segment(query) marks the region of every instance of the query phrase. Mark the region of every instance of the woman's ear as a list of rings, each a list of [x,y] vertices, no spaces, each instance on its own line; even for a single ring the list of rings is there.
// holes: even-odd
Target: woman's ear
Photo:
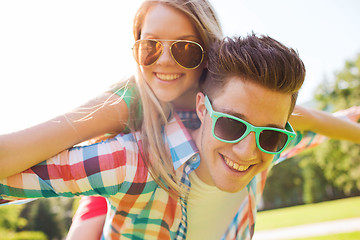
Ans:
[[[196,111],[199,118],[202,123],[203,123],[204,118],[207,110],[206,111],[205,102],[205,96],[202,92],[198,92],[196,96]]]

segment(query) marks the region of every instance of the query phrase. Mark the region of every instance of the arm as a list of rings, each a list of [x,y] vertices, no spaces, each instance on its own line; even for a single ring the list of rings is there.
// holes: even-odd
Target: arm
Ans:
[[[128,162],[126,156],[132,153],[137,153],[136,143],[132,142],[128,143],[120,137],[116,137],[103,142],[87,146],[73,148],[65,151],[27,170],[4,179],[0,179],[0,197],[33,198],[44,198],[61,196],[70,197],[81,195],[102,195],[107,196],[114,195],[122,191],[121,186],[127,174],[131,174],[132,169],[127,169],[128,165],[132,164],[131,158]],[[128,147],[130,143],[132,149],[128,149]]]
[[[311,131],[325,136],[334,139],[351,141],[360,144],[360,126],[357,122],[360,118],[360,106],[356,106],[346,110],[334,115],[321,111],[313,109],[305,108],[300,106],[296,106],[294,112],[290,117],[290,121],[296,131]],[[339,115],[342,115],[346,117],[340,117]]]
[[[106,215],[104,214],[105,215],[101,215],[81,221],[77,222],[73,222],[69,230],[66,240],[75,240],[82,239],[93,240],[97,240],[101,239],[101,235],[103,231],[104,223],[105,223]]]
[[[87,239],[92,239],[96,240],[100,239],[103,229],[107,211],[107,203],[105,198],[97,196],[85,196],[80,199],[78,208],[73,218],[71,226],[66,239],[68,240]]]
[[[125,127],[128,117],[128,109],[125,101],[119,101],[119,96],[110,92],[106,92],[72,112],[63,115],[43,123],[21,131],[4,135],[0,135],[0,164],[2,167],[0,173],[0,178],[4,178],[24,170],[70,147],[86,140],[108,133],[121,132]],[[86,118],[89,114],[91,116]]]
[[[331,114],[321,111],[306,108],[298,106],[297,105],[292,116],[291,114],[290,120],[295,130],[303,132],[303,133],[298,132],[298,136],[290,144],[285,151],[281,153],[279,157],[274,159],[275,164],[279,163],[300,153],[307,149],[312,148],[320,144],[329,138],[352,141],[356,143],[360,143],[360,126],[357,122],[360,118],[360,106],[355,106],[348,109]]]

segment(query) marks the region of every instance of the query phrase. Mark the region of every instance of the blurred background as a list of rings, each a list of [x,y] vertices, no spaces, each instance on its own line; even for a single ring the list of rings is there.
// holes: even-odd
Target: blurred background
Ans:
[[[127,1],[102,1],[66,0],[60,1],[38,0],[29,1],[19,0],[15,1],[0,1],[0,102],[1,109],[0,134],[6,133],[25,128],[71,110],[104,91],[112,84],[131,72],[135,64],[131,51],[133,42],[132,33],[132,19],[141,1],[137,0]],[[211,0],[217,12],[223,27],[225,35],[245,35],[252,32],[266,34],[293,48],[297,49],[307,68],[306,80],[297,103],[332,112],[355,105],[360,105],[360,2],[356,0],[320,0],[316,1],[306,0]],[[263,210],[310,204],[325,201],[360,196],[360,146],[352,143],[329,140],[314,149],[303,154],[274,168],[267,184],[262,205]],[[71,221],[73,200],[65,199],[35,201],[29,204],[9,207],[0,207],[0,232],[12,232],[9,239],[17,239],[13,232],[38,230],[42,231],[40,218],[49,215],[49,219],[43,223],[49,231],[51,222],[58,228],[57,233],[38,234],[36,239],[60,239],[64,237]],[[354,208],[350,208],[351,214],[360,215]],[[35,239],[34,235],[29,239]]]

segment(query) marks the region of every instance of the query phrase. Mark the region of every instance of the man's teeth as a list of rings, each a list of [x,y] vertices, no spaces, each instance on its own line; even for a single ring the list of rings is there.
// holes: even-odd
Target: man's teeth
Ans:
[[[182,75],[178,74],[165,74],[157,73],[156,75],[160,80],[171,81],[177,79]]]
[[[240,171],[244,171],[248,169],[251,165],[240,165],[230,160],[225,157],[224,158],[227,165],[235,170]]]

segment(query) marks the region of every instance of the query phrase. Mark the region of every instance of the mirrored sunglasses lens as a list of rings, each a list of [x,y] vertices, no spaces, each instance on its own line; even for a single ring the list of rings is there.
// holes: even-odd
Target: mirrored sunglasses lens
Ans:
[[[245,133],[246,129],[246,125],[236,120],[229,118],[225,117],[222,117],[218,118],[215,124],[215,128],[214,131],[215,135],[221,139],[229,141],[233,141],[238,139]]]
[[[288,135],[284,133],[276,131],[270,130],[265,130],[260,133],[260,137],[259,142],[261,147],[266,150],[270,152],[277,152],[283,149],[288,139]]]
[[[156,41],[150,40],[142,40],[137,42],[136,42],[133,48],[133,51],[135,59],[139,65],[147,66],[152,64],[156,62],[160,56],[162,52],[163,47],[161,43]]]
[[[185,42],[179,41],[181,42],[175,42],[172,46],[171,48],[171,52],[175,60],[182,66],[186,68],[194,68],[196,67],[201,63],[203,55],[203,52],[200,46],[194,43],[190,42]]]

